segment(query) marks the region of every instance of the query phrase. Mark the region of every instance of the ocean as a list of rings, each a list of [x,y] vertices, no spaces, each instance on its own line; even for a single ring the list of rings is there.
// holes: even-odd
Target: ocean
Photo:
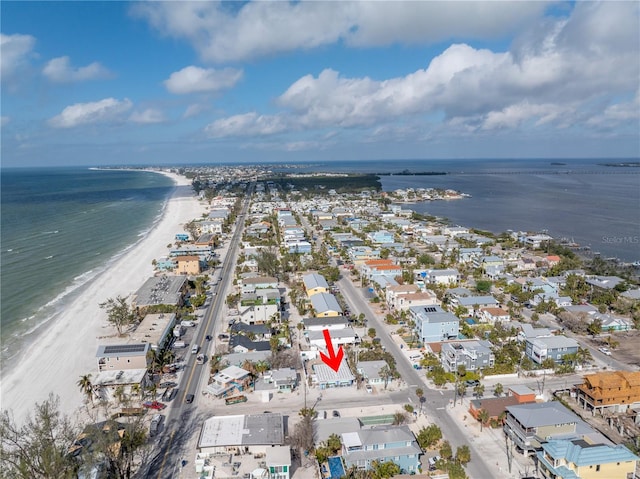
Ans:
[[[552,160],[546,159],[524,160],[477,160],[348,161],[337,163],[319,163],[312,166],[297,163],[298,170],[371,173],[430,172],[446,172],[446,175],[404,175],[380,176],[384,191],[411,188],[435,188],[452,189],[469,194],[471,198],[447,201],[434,201],[402,205],[417,212],[446,218],[453,224],[500,233],[508,230],[519,231],[546,231],[556,239],[565,238],[600,254],[603,258],[614,257],[626,262],[640,261],[640,168],[603,166],[608,163],[619,163],[624,160],[592,159]]]
[[[1,357],[4,365],[38,329],[52,319],[81,292],[83,287],[127,249],[131,247],[150,229],[161,213],[173,183],[166,177],[155,173],[127,170],[94,170],[86,168],[50,168],[46,169],[2,169],[1,174],[1,251],[0,255]],[[355,161],[296,164],[297,171],[364,172],[441,171],[449,174],[440,176],[397,175],[381,177],[383,188],[387,192],[399,188],[449,188],[470,194],[471,198],[410,204],[404,206],[419,212],[448,218],[452,223],[499,233],[508,230],[547,231],[556,238],[565,237],[601,253],[602,257],[617,257],[625,261],[640,261],[640,169],[601,166],[611,160],[422,160],[401,161]]]
[[[167,198],[173,187],[173,182],[165,176],[156,173],[125,170],[99,170],[84,168],[40,168],[36,169],[1,169],[1,246],[0,261],[1,355],[3,366],[38,329],[56,317],[68,303],[81,294],[82,288],[126,250],[140,240],[159,218]]]

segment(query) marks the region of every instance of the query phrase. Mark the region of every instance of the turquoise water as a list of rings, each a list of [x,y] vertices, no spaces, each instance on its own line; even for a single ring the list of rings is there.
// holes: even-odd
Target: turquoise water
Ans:
[[[0,258],[1,276],[0,307],[2,358],[6,359],[16,354],[32,333],[53,318],[73,299],[82,292],[82,288],[111,262],[145,235],[159,217],[174,183],[166,176],[151,172],[108,170],[96,170],[84,168],[50,168],[46,169],[3,169],[1,173],[1,249]]]

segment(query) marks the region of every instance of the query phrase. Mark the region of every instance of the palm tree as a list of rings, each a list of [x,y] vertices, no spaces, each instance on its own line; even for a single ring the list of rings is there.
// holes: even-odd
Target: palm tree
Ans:
[[[576,354],[578,362],[584,367],[585,364],[593,359],[591,352],[588,348],[578,347],[577,353]]]
[[[131,394],[134,395],[139,396],[141,392],[141,389],[140,384],[136,383],[131,386]]]
[[[494,387],[494,394],[498,397],[500,397],[504,391],[504,388],[502,384],[501,383],[497,383]]]
[[[478,399],[483,396],[485,387],[483,384],[477,384],[474,388],[474,394]]]
[[[148,392],[151,396],[152,400],[156,400],[157,390],[158,387],[156,383],[152,383],[146,388]]]
[[[93,385],[91,381],[91,374],[87,374],[82,376],[77,382],[77,384],[83,394],[85,394],[93,405]]]
[[[480,421],[481,427],[481,433],[484,425],[488,422],[489,418],[489,414],[487,410],[483,409],[481,409],[478,414],[478,420]]]

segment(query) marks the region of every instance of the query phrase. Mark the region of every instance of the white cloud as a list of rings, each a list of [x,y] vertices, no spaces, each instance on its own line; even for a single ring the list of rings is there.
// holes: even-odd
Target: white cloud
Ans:
[[[597,127],[613,127],[624,124],[637,126],[640,119],[640,90],[638,90],[635,96],[631,101],[618,103],[607,107],[601,114],[591,118],[587,121],[589,125]]]
[[[286,125],[282,118],[278,116],[268,115],[259,115],[253,112],[237,115],[217,120],[205,127],[205,132],[210,138],[232,137],[258,135],[268,135],[282,132],[286,129]]]
[[[243,72],[232,68],[217,69],[205,69],[194,66],[188,66],[179,71],[172,73],[168,79],[163,82],[168,91],[175,94],[183,94],[205,92],[214,92],[232,87],[242,78]]]
[[[8,116],[1,116],[0,119],[0,127],[3,127],[7,125],[10,121],[10,117]]]
[[[159,109],[150,108],[143,111],[134,111],[130,116],[129,120],[135,123],[148,124],[162,123],[167,120],[164,115]]]
[[[197,116],[203,112],[208,110],[209,106],[205,104],[201,103],[195,103],[197,104],[192,104],[188,106],[183,114],[182,118],[189,118]]]
[[[283,111],[275,116],[281,124],[286,124],[293,130],[333,127],[368,127],[408,118],[419,120],[429,115],[468,131],[486,131],[500,128],[539,127],[549,124],[564,128],[576,125],[589,125],[588,120],[608,105],[607,117],[630,115],[629,107],[614,106],[629,93],[637,91],[640,74],[640,57],[637,39],[640,33],[637,21],[638,4],[621,2],[613,4],[576,4],[571,17],[549,20],[522,35],[510,51],[500,52],[474,48],[465,44],[453,44],[433,59],[427,67],[402,76],[380,81],[366,77],[348,78],[331,69],[325,69],[318,76],[307,75],[294,82],[275,102]],[[252,113],[246,118],[242,115],[217,121],[222,125],[228,120],[232,125],[239,119],[275,118]],[[220,128],[215,136],[240,135],[242,129]],[[618,29],[602,30],[595,18],[605,18],[608,25],[620,24]],[[635,15],[635,24],[626,18]],[[396,129],[398,134],[406,134],[404,130]]]
[[[480,129],[488,130],[497,129],[513,129],[530,120],[535,119],[535,125],[541,125],[553,121],[565,110],[554,104],[549,104],[535,105],[526,101],[509,106],[500,111],[492,111],[487,114]]]
[[[481,39],[496,38],[519,29],[526,21],[541,15],[548,5],[543,2],[418,2],[408,1],[386,2],[270,2],[256,1],[247,3],[238,8],[231,8],[219,2],[160,2],[136,3],[132,8],[133,15],[146,19],[155,28],[168,35],[189,40],[205,60],[220,62],[245,59],[300,49],[308,49],[343,41],[348,45],[361,46],[375,46],[396,43],[415,43],[436,42],[462,36]]]
[[[64,56],[50,60],[43,69],[43,74],[51,81],[59,83],[67,83],[84,81],[108,77],[110,74],[108,70],[99,63],[95,62],[83,67],[74,67],[70,65],[70,60],[68,56]]]
[[[132,108],[132,103],[129,99],[119,100],[112,98],[108,98],[95,102],[79,103],[66,107],[60,114],[54,117],[49,120],[49,125],[56,128],[70,128],[87,124],[118,122],[124,120],[123,115]]]
[[[10,78],[23,66],[28,63],[29,58],[32,53],[36,40],[33,36],[20,34],[8,35],[0,33],[0,76],[4,79]]]

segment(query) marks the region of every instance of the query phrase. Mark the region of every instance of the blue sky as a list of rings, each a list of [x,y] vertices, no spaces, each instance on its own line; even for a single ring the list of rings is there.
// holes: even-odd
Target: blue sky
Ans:
[[[13,166],[223,162],[367,160],[374,159],[640,157],[640,2],[403,2],[399,1],[327,2],[1,2],[1,34],[2,166]]]

